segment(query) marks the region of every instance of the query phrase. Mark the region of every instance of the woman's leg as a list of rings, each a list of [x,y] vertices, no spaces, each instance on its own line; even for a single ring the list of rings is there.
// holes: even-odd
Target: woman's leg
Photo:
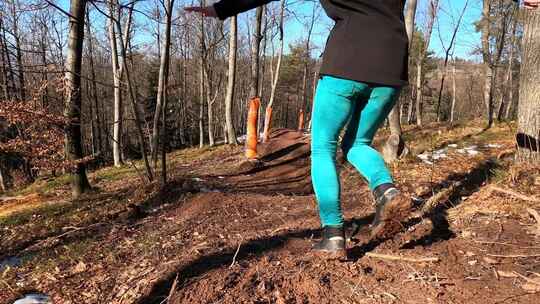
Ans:
[[[360,172],[367,181],[370,189],[373,190],[380,185],[393,183],[390,172],[387,168],[382,157],[371,145],[374,135],[387,117],[399,95],[399,88],[380,86],[372,86],[361,94],[348,126],[342,146],[346,159]]]
[[[312,180],[319,208],[321,222],[323,227],[331,226],[338,227],[343,225],[343,218],[340,203],[340,189],[339,176],[336,169],[335,160],[338,139],[340,132],[349,119],[354,103],[357,82],[337,78],[329,76],[324,76],[319,82],[314,100],[314,106],[312,120],[311,165],[311,172]]]

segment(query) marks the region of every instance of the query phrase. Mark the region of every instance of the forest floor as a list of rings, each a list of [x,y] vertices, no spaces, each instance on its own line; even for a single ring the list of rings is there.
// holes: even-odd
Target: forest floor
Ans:
[[[277,139],[260,148],[264,157],[260,163],[243,162],[242,148],[225,146],[177,151],[169,154],[170,182],[165,188],[145,183],[134,166],[101,169],[90,174],[91,183],[97,189],[78,200],[70,200],[66,177],[43,179],[30,186],[0,199],[0,303],[11,303],[26,293],[37,292],[48,295],[57,303],[393,303],[540,303],[540,193],[540,167],[514,165],[512,159],[514,129],[511,124],[499,124],[486,132],[478,124],[473,126],[406,128],[405,137],[413,150],[411,155],[391,166],[401,188],[415,197],[417,210],[406,223],[403,231],[389,239],[375,242],[368,238],[366,230],[373,213],[372,198],[366,185],[347,162],[341,168],[343,209],[349,226],[360,227],[360,233],[351,239],[348,261],[324,261],[310,255],[311,241],[319,236],[317,211],[309,181],[309,139],[301,133],[282,131],[273,134]],[[382,131],[376,143],[382,141],[386,133]],[[397,260],[390,260],[380,254],[389,255]],[[427,203],[433,207],[425,213]]]

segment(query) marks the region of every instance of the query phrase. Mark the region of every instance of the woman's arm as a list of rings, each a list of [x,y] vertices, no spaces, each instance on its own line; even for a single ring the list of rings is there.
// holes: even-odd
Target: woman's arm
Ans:
[[[212,6],[200,7],[186,7],[185,10],[192,12],[199,12],[205,16],[212,17],[217,17],[222,20],[227,18],[249,10],[276,0],[221,0]]]

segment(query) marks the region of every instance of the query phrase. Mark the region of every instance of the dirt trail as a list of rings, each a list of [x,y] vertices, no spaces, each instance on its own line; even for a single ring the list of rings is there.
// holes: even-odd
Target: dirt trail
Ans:
[[[42,242],[28,255],[23,256],[23,265],[0,274],[0,297],[0,303],[10,303],[24,292],[37,291],[50,295],[56,303],[291,303],[540,303],[539,284],[535,283],[540,273],[540,245],[533,229],[537,224],[524,210],[525,206],[540,210],[540,205],[502,193],[489,192],[485,185],[495,183],[531,197],[540,192],[540,168],[509,168],[508,163],[495,158],[500,152],[512,146],[507,139],[498,141],[500,146],[483,150],[479,155],[462,154],[449,148],[448,157],[429,165],[412,158],[401,162],[392,168],[400,186],[419,198],[428,198],[435,192],[448,190],[441,204],[422,217],[411,218],[402,233],[380,242],[372,242],[365,232],[373,212],[372,201],[366,185],[348,163],[341,167],[343,207],[348,226],[360,227],[361,233],[350,242],[350,260],[346,262],[322,261],[309,255],[312,239],[319,237],[317,209],[311,193],[309,177],[309,141],[302,133],[280,130],[261,151],[261,163],[238,163],[242,158],[240,150],[225,150],[193,160],[175,163],[176,177],[166,189],[157,191],[151,186],[119,191],[114,201],[104,197],[95,202],[95,211],[110,215],[81,222],[78,228],[85,228],[51,242]],[[384,260],[367,256],[367,252],[414,258],[438,258],[439,262],[420,263]],[[6,226],[6,232],[27,226]],[[16,240],[9,242],[9,248],[17,248]]]

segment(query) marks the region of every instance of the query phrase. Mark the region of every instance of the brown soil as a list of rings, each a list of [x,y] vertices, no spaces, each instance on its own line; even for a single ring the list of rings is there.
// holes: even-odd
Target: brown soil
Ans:
[[[129,183],[114,193],[114,197],[99,194],[85,212],[102,212],[103,216],[79,222],[77,231],[65,235],[65,230],[49,232],[22,227],[5,227],[6,234],[12,236],[11,228],[35,234],[31,242],[12,237],[0,237],[3,247],[10,248],[9,255],[20,253],[24,260],[23,265],[0,273],[0,303],[8,303],[30,289],[51,295],[57,303],[388,303],[539,303],[540,253],[535,221],[525,212],[525,206],[540,210],[540,203],[521,200],[513,196],[486,190],[494,183],[533,198],[540,192],[540,168],[509,167],[509,162],[496,159],[496,155],[513,145],[506,139],[498,141],[501,147],[483,150],[480,155],[470,156],[453,153],[432,167],[412,158],[399,163],[392,168],[402,188],[423,199],[460,182],[430,213],[410,218],[400,233],[384,240],[372,241],[366,228],[372,217],[373,209],[371,196],[365,184],[349,164],[341,168],[343,209],[349,226],[360,227],[360,232],[350,243],[349,258],[346,262],[322,260],[310,255],[311,240],[319,236],[317,209],[311,193],[309,174],[309,141],[303,134],[283,130],[277,132],[262,151],[258,163],[241,163],[241,148],[217,152],[188,161],[175,163],[175,178],[164,190],[154,186],[142,187]],[[415,258],[437,257],[440,262],[422,262],[392,261],[366,256],[368,252]],[[499,178],[500,172],[512,172]]]

